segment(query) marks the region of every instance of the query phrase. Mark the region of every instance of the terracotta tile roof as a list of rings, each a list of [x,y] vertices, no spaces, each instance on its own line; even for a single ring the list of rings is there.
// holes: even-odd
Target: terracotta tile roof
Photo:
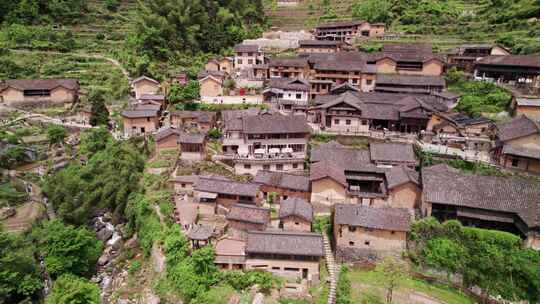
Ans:
[[[267,224],[270,222],[270,218],[271,210],[267,208],[261,208],[256,206],[244,204],[234,204],[231,208],[229,212],[226,216],[227,220],[231,220],[244,222],[258,224]]]
[[[410,225],[411,215],[407,209],[399,208],[378,208],[370,207],[354,204],[336,204],[335,209],[334,222],[339,225],[346,225],[366,228],[397,231],[410,231]]]
[[[505,144],[503,148],[502,153],[505,154],[518,156],[523,157],[540,160],[540,149],[536,148],[520,147],[514,147],[509,144]]]
[[[234,47],[234,51],[237,52],[251,52],[256,53],[254,52],[259,52],[259,47],[258,45],[244,44],[238,44]]]
[[[342,167],[334,163],[325,160],[312,164],[310,170],[310,180],[311,182],[319,180],[327,177],[332,179],[347,188],[347,184],[346,177],[344,171]]]
[[[416,157],[413,148],[411,144],[391,143],[371,143],[369,147],[371,160],[376,162],[379,161],[386,162],[384,161],[395,162],[412,163],[416,163]]]
[[[446,165],[436,165],[422,169],[423,197],[424,201],[431,203],[472,208],[476,209],[506,212],[517,215],[529,227],[540,227],[540,183],[524,179],[474,175],[463,173]]]
[[[195,133],[191,133],[181,132],[179,135],[178,141],[179,143],[196,144],[200,144],[204,143],[205,139],[205,134]]]
[[[298,133],[310,133],[311,129],[305,120],[299,119],[295,116],[271,115],[260,115],[258,116],[248,116],[243,118],[243,132],[246,134],[255,134]]]
[[[303,191],[309,191],[309,177],[298,175],[290,174],[282,172],[274,172],[262,170],[259,170],[252,182],[270,186],[288,189]]]
[[[139,118],[152,117],[156,117],[157,115],[157,111],[155,110],[124,110],[123,112],[122,110],[121,116],[128,118]]]
[[[313,222],[313,207],[311,204],[300,198],[296,198],[292,197],[287,199],[280,202],[279,217],[281,219],[291,216],[297,216],[302,218],[309,222]]]
[[[514,66],[531,67],[540,68],[540,55],[508,55],[504,56],[500,55],[498,56],[490,56],[484,57],[475,62],[478,65],[493,65]]]
[[[9,79],[4,81],[0,80],[0,91],[1,91],[9,87],[19,90],[51,90],[60,86],[65,88],[69,90],[77,90],[80,88],[78,80],[74,79]]]
[[[200,177],[194,186],[194,189],[198,191],[213,193],[235,195],[252,197],[256,197],[259,192],[260,187],[258,184],[250,183],[243,183],[225,180],[217,178],[209,177]]]
[[[274,231],[252,231],[248,233],[246,248],[245,250],[247,254],[277,254],[301,256],[310,256],[323,257],[324,255],[322,235],[317,233]]]
[[[524,115],[512,119],[511,121],[495,125],[497,126],[498,132],[498,138],[503,142],[526,136],[534,134],[540,133],[540,121],[535,120]]]
[[[404,166],[395,166],[385,173],[387,182],[387,189],[391,189],[410,182],[419,185],[419,173],[414,170]]]
[[[420,86],[438,86],[445,87],[445,81],[442,76],[434,76],[412,75],[384,74],[377,74],[376,79],[376,85],[397,85]]]
[[[301,79],[279,78],[271,78],[268,83],[268,87],[286,90],[304,91],[309,92],[310,90],[310,85],[308,81],[306,80]]]

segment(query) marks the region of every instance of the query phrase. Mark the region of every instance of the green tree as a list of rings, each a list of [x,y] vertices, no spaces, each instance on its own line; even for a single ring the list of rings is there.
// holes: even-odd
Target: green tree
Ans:
[[[174,85],[172,86],[168,95],[168,99],[171,104],[175,104],[185,102],[191,102],[197,100],[199,97],[199,85],[198,81],[191,80],[185,85]]]
[[[45,304],[97,304],[101,303],[100,298],[100,292],[99,288],[96,284],[92,283],[86,279],[69,274],[66,274],[59,277],[54,283],[51,294],[46,299]]]
[[[82,134],[80,144],[80,153],[90,158],[91,157],[98,152],[105,150],[108,146],[114,142],[113,138],[109,132],[105,127],[100,127],[84,131]]]
[[[100,90],[92,90],[89,95],[88,100],[91,105],[91,112],[90,121],[89,121],[92,126],[103,125],[107,126],[109,119],[109,112],[105,104],[105,95],[104,91]]]
[[[71,274],[87,276],[93,273],[95,266],[103,248],[103,244],[96,238],[95,234],[84,227],[76,228],[72,226],[66,225],[59,220],[46,221],[32,229],[31,236],[36,245],[38,254],[44,258],[45,267],[52,277],[59,277],[64,274]]]
[[[47,137],[49,141],[50,145],[59,144],[63,144],[68,135],[67,131],[63,126],[59,125],[51,124],[47,129]]]
[[[353,302],[352,298],[351,297],[351,284],[350,279],[348,275],[348,269],[346,266],[342,266],[340,270],[339,280],[337,285],[336,296],[336,304],[352,304]]]
[[[5,303],[17,303],[26,298],[32,298],[43,288],[37,261],[34,259],[34,248],[32,244],[19,235],[11,234],[4,231],[0,228],[0,302]]]
[[[353,6],[352,10],[353,12],[353,16],[372,23],[376,23],[376,22],[389,24],[392,20],[393,17],[392,12],[392,3],[388,0],[366,0],[368,1],[363,1]]]
[[[398,287],[401,282],[406,276],[408,272],[407,265],[403,262],[393,257],[385,257],[376,267],[376,272],[380,273],[380,278],[383,285],[386,291],[386,303],[392,303],[393,299],[393,293]]]

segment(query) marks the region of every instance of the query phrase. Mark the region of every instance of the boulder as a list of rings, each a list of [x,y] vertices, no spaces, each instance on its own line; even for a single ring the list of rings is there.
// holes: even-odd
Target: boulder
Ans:
[[[113,234],[114,233],[110,230],[106,228],[103,228],[97,232],[97,238],[102,241],[105,242],[111,238]]]
[[[139,244],[137,234],[134,234],[130,239],[125,242],[125,248],[133,249],[134,248],[138,247]]]
[[[0,220],[3,220],[13,216],[17,213],[16,212],[15,208],[11,207],[2,207],[4,208],[0,208]]]

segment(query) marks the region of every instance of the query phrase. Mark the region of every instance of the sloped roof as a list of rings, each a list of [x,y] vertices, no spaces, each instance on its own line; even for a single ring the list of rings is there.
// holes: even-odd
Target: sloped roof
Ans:
[[[243,132],[246,134],[264,134],[287,133],[310,133],[311,129],[305,120],[299,119],[295,116],[271,115],[260,115],[256,116],[247,116],[242,119],[243,123]]]
[[[346,177],[344,171],[342,167],[332,162],[325,160],[312,164],[310,170],[310,181],[316,181],[327,177],[332,179],[347,188],[347,184]]]
[[[226,215],[227,220],[231,220],[244,222],[258,224],[266,224],[270,222],[270,218],[271,210],[267,208],[261,208],[256,206],[244,204],[236,204],[231,207],[230,212]]]
[[[158,142],[172,135],[177,136],[180,134],[180,131],[174,128],[168,127],[169,128],[162,129],[157,132],[154,136],[155,141]]]
[[[411,216],[408,210],[403,208],[377,208],[359,205],[357,204],[337,204],[335,207],[335,213],[334,220],[337,225],[345,225],[368,228],[375,229],[410,232],[410,226]]]
[[[492,56],[487,56],[480,59],[475,64],[486,65],[495,65],[512,66],[533,67],[540,68],[540,55],[496,55]]]
[[[515,147],[511,145],[507,144],[508,145],[504,145],[502,152],[504,154],[513,155],[523,157],[540,160],[540,149],[536,148],[520,147]]]
[[[234,51],[237,52],[258,52],[259,50],[259,46],[254,44],[238,44],[234,47]]]
[[[178,141],[179,143],[196,144],[200,144],[204,143],[205,138],[205,134],[197,133],[193,133],[181,132],[179,135]]]
[[[357,168],[362,168],[371,165],[371,159],[369,150],[363,149],[354,149],[343,146],[336,142],[331,142],[312,149],[310,162],[315,163],[327,160],[332,162],[332,163],[340,168],[348,168],[352,169]]]
[[[151,78],[144,75],[141,76],[132,80],[132,83],[136,83],[140,81],[145,80],[152,82],[159,85],[159,82],[156,80]]]
[[[142,100],[156,100],[161,101],[165,100],[165,96],[161,94],[143,94],[137,99]]]
[[[268,230],[266,231],[250,231],[248,234],[246,248],[245,250],[247,254],[253,253],[266,254],[279,254],[301,256],[312,256],[323,257],[324,255],[323,242],[322,235],[317,233],[299,232],[277,231]]]
[[[529,228],[540,226],[540,183],[525,179],[475,175],[463,173],[446,165],[436,165],[422,169],[423,198],[426,202],[495,211],[512,213],[520,217]]]
[[[214,121],[217,115],[217,113],[216,112],[206,111],[176,111],[171,113],[171,116],[175,116],[181,118],[194,118],[198,120],[199,122],[204,123],[208,123]]]
[[[414,170],[404,166],[393,166],[389,171],[385,172],[387,183],[388,190],[410,182],[419,185],[419,173]]]
[[[305,80],[301,79],[279,78],[271,78],[268,83],[268,87],[286,90],[304,91],[309,92],[310,88],[309,82]]]
[[[63,87],[69,90],[78,90],[80,86],[78,80],[74,79],[9,79],[4,81],[0,80],[0,91],[1,91],[10,87],[19,90],[51,90],[58,87]]]
[[[295,190],[304,191],[309,191],[309,177],[298,175],[290,174],[282,172],[273,172],[271,171],[259,170],[253,180],[254,183],[259,183],[265,185]]]
[[[187,233],[188,238],[194,240],[208,240],[213,234],[213,228],[209,226],[201,225],[193,225]]]
[[[157,116],[157,111],[155,110],[125,110],[121,112],[121,116],[128,118],[138,118],[153,117]]]
[[[333,28],[338,27],[342,27],[357,26],[367,22],[366,21],[358,20],[353,20],[351,21],[341,21],[325,23],[318,26],[317,25],[317,29]]]
[[[540,98],[516,98],[516,102],[518,106],[529,106],[540,107]]]
[[[369,147],[370,151],[370,156],[372,161],[388,161],[392,162],[415,163],[416,161],[416,157],[413,148],[411,144],[393,143],[371,143]]]
[[[194,186],[194,189],[198,191],[213,193],[217,193],[242,196],[255,197],[259,192],[260,187],[258,184],[250,183],[241,183],[217,178],[207,177],[200,177]]]
[[[535,120],[524,115],[522,115],[511,120],[505,123],[497,124],[498,134],[499,139],[503,142],[522,137],[538,133],[540,133],[540,121]]]
[[[425,86],[438,86],[445,87],[445,79],[441,76],[435,76],[413,75],[409,75],[387,74],[377,74],[376,79],[376,85],[392,85]]]
[[[320,40],[300,40],[299,43],[300,47],[319,46],[338,46],[342,44],[342,42],[340,41]]]
[[[293,216],[297,216],[302,218],[309,222],[313,222],[313,206],[309,203],[303,199],[294,197],[292,197],[280,202],[279,217],[282,219],[286,217]]]
[[[292,57],[294,58],[274,58],[269,60],[268,66],[271,67],[287,66],[294,67],[306,67],[308,66],[308,62],[306,58]]]

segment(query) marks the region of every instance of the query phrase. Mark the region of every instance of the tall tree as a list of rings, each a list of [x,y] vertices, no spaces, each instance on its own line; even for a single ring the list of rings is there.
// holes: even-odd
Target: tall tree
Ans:
[[[67,274],[68,275],[63,275],[57,279],[54,283],[51,294],[47,297],[45,303],[48,304],[100,304],[100,292],[99,288],[96,284],[92,283],[86,279]]]
[[[90,121],[89,121],[92,126],[103,125],[107,126],[109,119],[109,113],[107,108],[105,104],[105,93],[101,90],[92,90],[89,95],[88,100],[91,106],[91,112]]]
[[[388,256],[384,258],[376,267],[376,271],[380,273],[380,277],[383,285],[386,290],[386,303],[392,303],[393,299],[393,294],[401,282],[406,276],[407,272],[407,265],[403,262],[393,257]]]

